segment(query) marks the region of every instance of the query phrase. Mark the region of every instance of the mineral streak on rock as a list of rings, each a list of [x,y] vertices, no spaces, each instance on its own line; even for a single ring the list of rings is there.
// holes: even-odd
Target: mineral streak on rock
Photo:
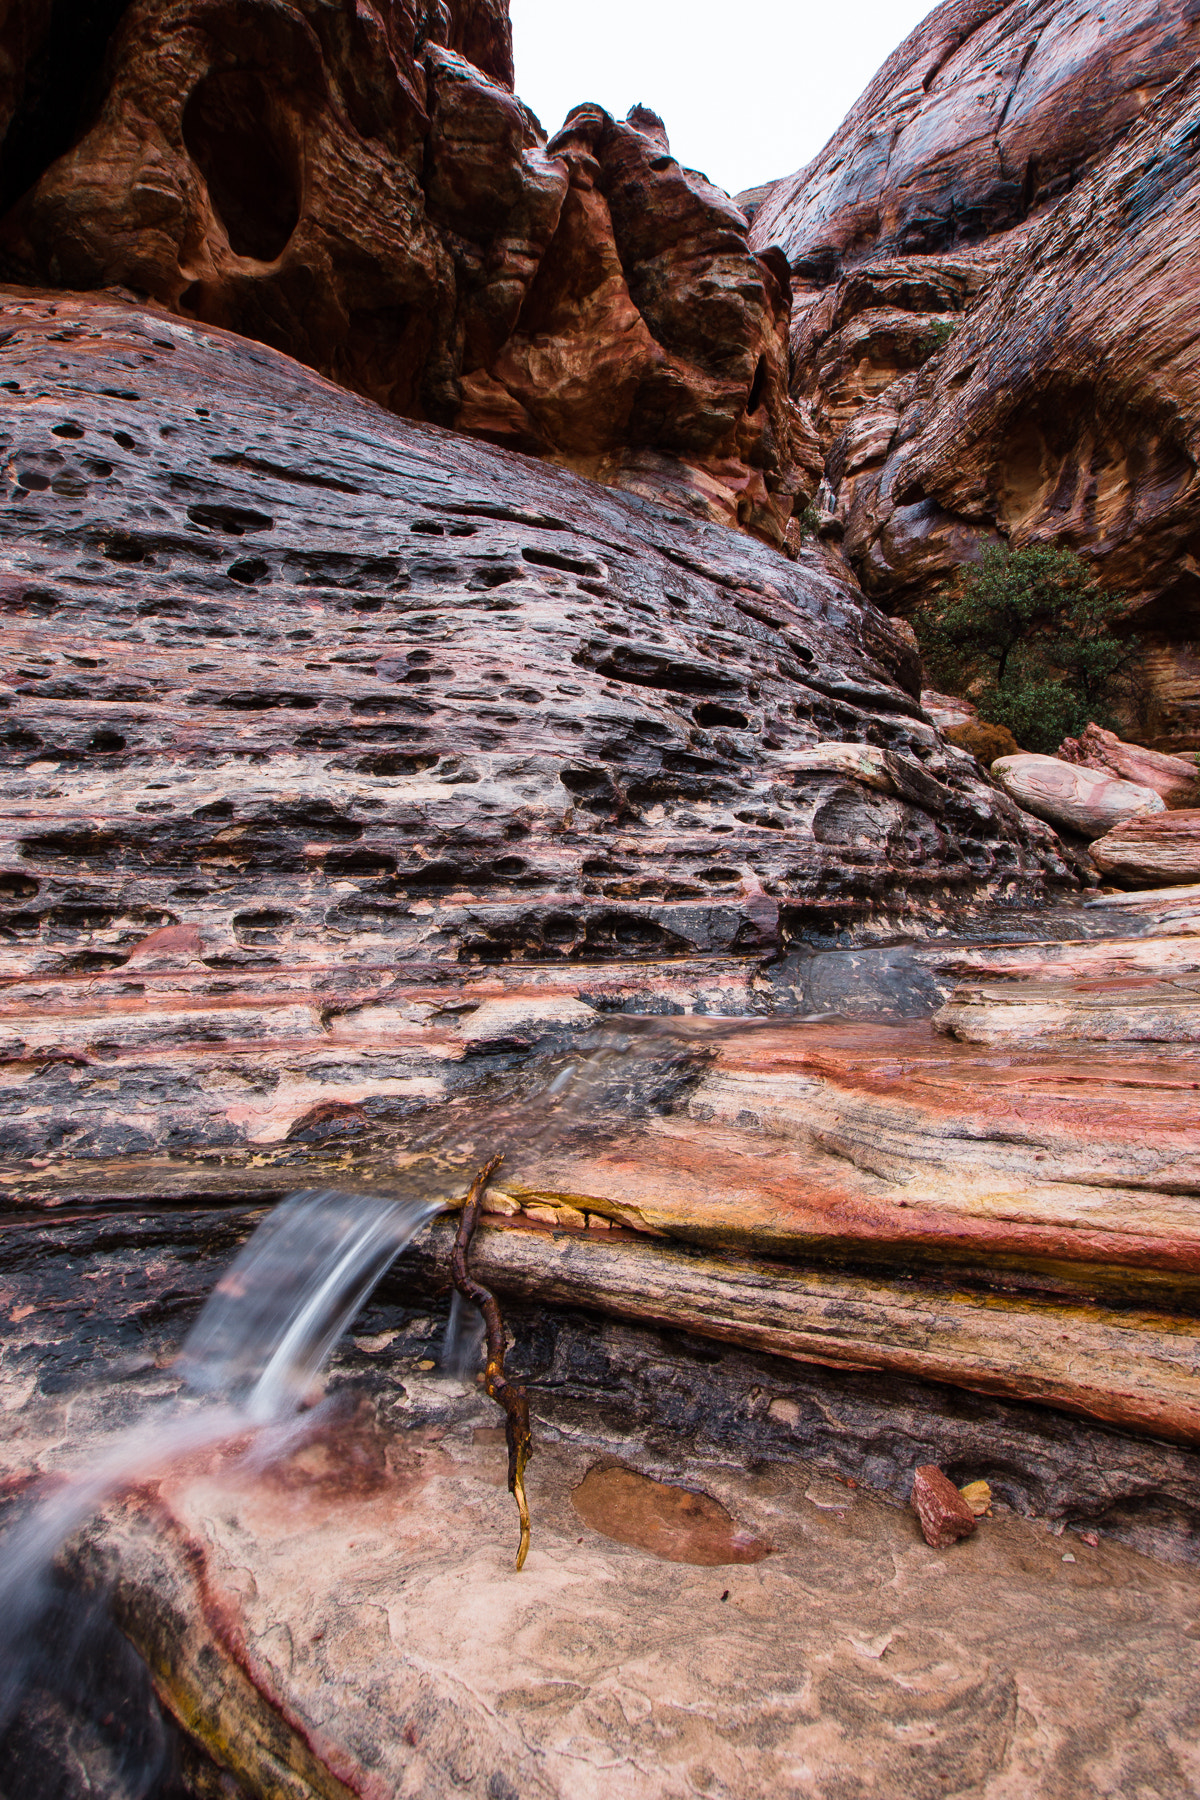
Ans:
[[[578,108],[553,143],[512,92],[511,36],[504,0],[377,1],[347,10],[327,0],[204,6],[193,0],[143,0],[105,10],[110,31],[48,32],[49,13],[14,43],[8,71],[13,119],[3,149],[11,181],[0,201],[0,245],[8,270],[22,280],[86,289],[120,285],[190,318],[221,325],[277,347],[404,416],[456,426],[783,543],[794,508],[814,491],[821,464],[811,427],[788,397],[789,275],[782,256],[748,249],[746,219],[728,197],[672,158],[661,121],[640,107],[622,124],[595,107]]]
[[[941,1549],[974,1534],[977,1528],[976,1516],[970,1504],[942,1471],[932,1464],[917,1468],[914,1479],[911,1500],[927,1542],[934,1548]]]

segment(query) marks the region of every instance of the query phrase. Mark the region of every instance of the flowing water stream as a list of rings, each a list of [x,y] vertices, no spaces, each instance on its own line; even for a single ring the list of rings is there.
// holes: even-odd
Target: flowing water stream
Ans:
[[[186,1385],[182,1396],[153,1405],[88,1468],[37,1504],[0,1542],[0,1744],[18,1720],[29,1688],[45,1676],[48,1662],[58,1691],[94,1684],[97,1606],[73,1602],[53,1570],[57,1550],[112,1494],[161,1472],[184,1455],[250,1434],[250,1454],[262,1459],[283,1450],[327,1357],[389,1265],[441,1205],[433,1200],[399,1200],[327,1190],[296,1193],[279,1205],[253,1235],[211,1293],[178,1359]],[[118,1750],[112,1790],[137,1800],[159,1784],[166,1733],[147,1728],[143,1719]],[[44,1786],[25,1768],[18,1791],[49,1798],[56,1787],[47,1773]],[[0,1794],[9,1792],[0,1757]]]

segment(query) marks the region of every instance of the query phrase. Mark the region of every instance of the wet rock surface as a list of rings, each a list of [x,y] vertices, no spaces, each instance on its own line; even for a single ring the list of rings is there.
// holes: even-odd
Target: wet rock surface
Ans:
[[[1000,1781],[1017,1765],[1027,1792],[1078,1791],[1080,1744],[1102,1770],[1150,1766],[1163,1791],[1185,1787],[1194,1710],[1195,1571],[1150,1561],[1121,1543],[1182,1546],[1178,1522],[1200,1509],[1195,1455],[934,1387],[785,1365],[675,1333],[648,1333],[543,1306],[511,1309],[517,1368],[532,1394],[539,1447],[529,1471],[535,1538],[524,1575],[511,1572],[512,1520],[491,1405],[436,1372],[442,1313],[421,1302],[401,1267],[340,1352],[326,1407],[273,1466],[254,1471],[236,1443],[113,1505],[66,1559],[75,1579],[98,1583],[172,1708],[250,1792],[372,1792],[416,1783],[493,1796],[501,1774],[516,1792],[677,1792],[702,1762],[740,1792],[771,1792],[801,1754],[819,1791],[837,1793],[859,1767],[888,1792],[938,1792],[944,1778]],[[752,1565],[689,1566],[594,1532],[571,1498],[614,1461],[640,1482],[690,1490],[773,1549]],[[86,1341],[74,1388],[25,1393],[6,1412],[26,1460],[5,1445],[5,1475],[70,1463],[95,1433],[174,1380],[159,1364],[186,1324],[187,1308],[140,1326],[147,1362],[98,1410],[87,1389],[106,1352]],[[973,1539],[941,1557],[925,1545],[906,1503],[915,1468],[934,1459],[955,1482],[987,1478],[997,1498]],[[75,1236],[72,1274],[105,1294],[117,1293],[130,1246],[102,1250]],[[157,1223],[156,1263],[161,1284],[192,1284],[185,1234]],[[62,1268],[30,1257],[31,1290],[49,1299]],[[50,1372],[43,1331],[23,1320],[18,1332]]]
[[[210,8],[185,0],[106,6],[69,31],[64,8],[26,7],[28,30],[12,44],[0,214],[0,261],[10,278],[71,288],[122,287],[189,318],[233,329],[285,351],[400,414],[470,431],[780,542],[820,474],[812,428],[788,397],[789,286],[783,258],[750,251],[745,218],[725,195],[672,158],[661,120],[640,107],[622,124],[595,107],[577,109],[553,142],[512,92],[511,30],[503,0],[369,4],[347,11],[325,0]]]

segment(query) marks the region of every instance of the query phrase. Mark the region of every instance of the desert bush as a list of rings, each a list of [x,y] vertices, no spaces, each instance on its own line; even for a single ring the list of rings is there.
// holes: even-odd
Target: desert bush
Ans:
[[[1007,728],[1025,749],[1053,755],[1065,736],[1076,736],[1092,721],[1110,728],[1117,723],[1116,709],[1129,695],[1139,648],[1136,637],[1112,629],[1123,613],[1122,595],[1102,588],[1089,562],[1063,546],[1031,546],[1017,550],[995,545],[986,548],[979,562],[962,566],[953,582],[917,611],[913,620],[931,682],[943,691],[971,697],[982,719]]]

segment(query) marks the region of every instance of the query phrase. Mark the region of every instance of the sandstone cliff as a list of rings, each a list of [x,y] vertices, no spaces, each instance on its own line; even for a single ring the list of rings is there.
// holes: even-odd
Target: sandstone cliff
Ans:
[[[811,429],[788,397],[788,279],[782,258],[749,250],[745,217],[727,197],[673,160],[661,122],[642,110],[621,125],[595,107],[579,109],[553,144],[512,92],[511,34],[502,0],[415,7],[406,0],[348,8],[331,0],[210,7],[188,0],[147,0],[89,15],[74,33],[29,0],[9,45],[0,229],[3,262],[13,278],[79,288],[123,287],[193,319],[221,325],[282,349],[403,416],[459,427],[780,542],[820,471]]]
[[[808,406],[827,453],[826,530],[838,536],[869,590],[890,610],[901,610],[997,536],[1018,544],[1059,539],[1098,559],[1105,581],[1124,591],[1150,646],[1148,714],[1132,727],[1164,749],[1200,746],[1200,672],[1191,542],[1199,526],[1191,305],[1197,274],[1196,159],[1189,134],[1196,104],[1190,69],[1200,51],[1200,15],[1193,6],[1136,0],[1098,10],[1058,0],[1036,5],[957,0],[936,10],[886,65],[825,151],[806,170],[759,195],[751,242],[784,246],[795,277],[793,393]]]

